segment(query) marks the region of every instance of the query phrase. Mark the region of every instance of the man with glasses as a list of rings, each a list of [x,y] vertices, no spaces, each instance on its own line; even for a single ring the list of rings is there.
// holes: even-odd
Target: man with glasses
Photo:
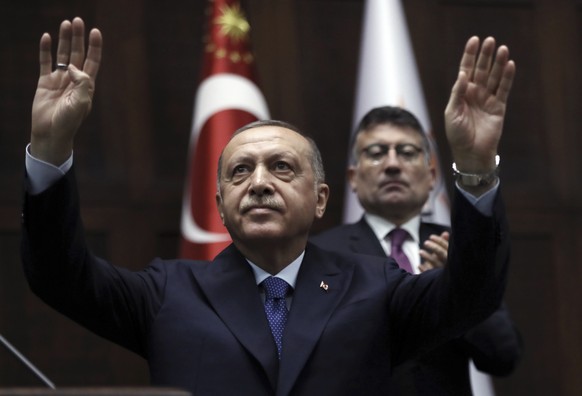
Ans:
[[[422,210],[435,183],[436,170],[430,157],[430,147],[428,139],[416,117],[408,111],[398,107],[387,106],[372,109],[360,121],[352,140],[352,162],[347,171],[350,184],[365,212],[359,222],[338,226],[310,239],[322,247],[337,251],[344,251],[379,256],[392,256],[404,270],[416,274],[435,268],[443,267],[446,262],[450,228],[445,226],[421,221]],[[469,360],[471,357],[480,370],[498,376],[509,375],[516,365],[521,353],[521,342],[520,337],[505,308],[502,307],[487,320],[461,337],[441,346],[417,359],[398,366],[394,371],[392,387],[394,394],[417,395],[471,395]]]

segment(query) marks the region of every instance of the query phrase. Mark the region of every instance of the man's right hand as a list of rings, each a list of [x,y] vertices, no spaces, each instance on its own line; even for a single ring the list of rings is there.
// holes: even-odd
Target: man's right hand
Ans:
[[[83,20],[77,17],[71,22],[66,20],[61,23],[56,58],[56,64],[69,65],[65,68],[57,68],[53,71],[53,62],[51,52],[51,38],[48,33],[44,33],[40,41],[39,61],[40,65],[40,74],[32,108],[31,153],[34,157],[57,166],[61,165],[71,154],[75,135],[82,122],[89,113],[91,109],[96,77],[100,66],[102,47],[102,36],[99,30],[93,28],[89,35],[89,44],[87,54],[85,50],[85,28]]]

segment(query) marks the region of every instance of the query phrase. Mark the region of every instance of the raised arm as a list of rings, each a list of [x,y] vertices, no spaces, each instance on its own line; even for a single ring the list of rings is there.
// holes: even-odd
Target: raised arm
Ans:
[[[509,49],[505,46],[501,46],[496,50],[495,38],[487,37],[481,44],[478,37],[472,37],[467,41],[461,61],[458,77],[453,87],[445,112],[445,124],[447,137],[457,169],[462,173],[481,175],[488,174],[496,169],[495,158],[501,136],[508,98],[515,74],[515,64],[509,57]],[[466,186],[470,192],[479,195],[492,186]]]
[[[41,37],[39,54],[40,74],[32,108],[31,153],[34,157],[57,166],[62,164],[71,154],[75,135],[82,122],[91,110],[96,78],[101,61],[102,43],[102,36],[99,30],[93,28],[89,35],[88,51],[85,50],[85,28],[83,20],[77,17],[70,21],[66,20],[61,23],[55,65],[51,52],[51,36],[46,32]]]

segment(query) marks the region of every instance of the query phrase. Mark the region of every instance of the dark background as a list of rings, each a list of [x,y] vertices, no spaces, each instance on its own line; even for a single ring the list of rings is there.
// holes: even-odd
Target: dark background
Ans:
[[[0,16],[0,331],[58,385],[63,386],[147,385],[147,367],[142,359],[93,335],[46,307],[27,289],[20,266],[19,243],[24,148],[29,139],[30,110],[38,75],[38,42],[43,31],[56,36],[61,19],[82,16],[89,27],[100,27],[105,38],[104,56],[93,109],[77,139],[75,158],[83,205],[83,215],[92,249],[119,264],[138,270],[154,256],[174,257],[177,253],[180,206],[193,104],[201,62],[205,1],[20,1],[2,1]],[[403,0],[432,124],[440,146],[443,169],[449,169],[450,157],[443,135],[443,112],[466,38],[491,35],[509,46],[518,71],[510,101],[501,147],[502,183],[510,220],[513,255],[507,301],[527,346],[522,363],[511,377],[494,381],[498,395],[582,395],[582,308],[580,291],[582,246],[582,165],[580,129],[582,105],[582,0],[459,0],[455,1]],[[333,196],[324,219],[315,225],[318,230],[340,223],[344,184],[344,156],[350,131],[363,7],[363,0],[249,0],[243,2],[251,27],[261,86],[273,118],[286,120],[312,132],[321,147]],[[40,383],[0,347],[0,386],[34,386]],[[447,185],[453,184],[447,171]]]

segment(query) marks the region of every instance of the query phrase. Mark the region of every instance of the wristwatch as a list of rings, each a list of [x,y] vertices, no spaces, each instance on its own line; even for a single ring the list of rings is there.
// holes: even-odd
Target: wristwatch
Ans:
[[[500,159],[499,155],[496,155],[495,160],[495,169],[489,173],[481,174],[473,174],[461,172],[457,169],[456,165],[453,161],[452,167],[454,176],[456,181],[462,185],[470,187],[485,186],[491,184],[497,178],[499,171],[499,167]]]

